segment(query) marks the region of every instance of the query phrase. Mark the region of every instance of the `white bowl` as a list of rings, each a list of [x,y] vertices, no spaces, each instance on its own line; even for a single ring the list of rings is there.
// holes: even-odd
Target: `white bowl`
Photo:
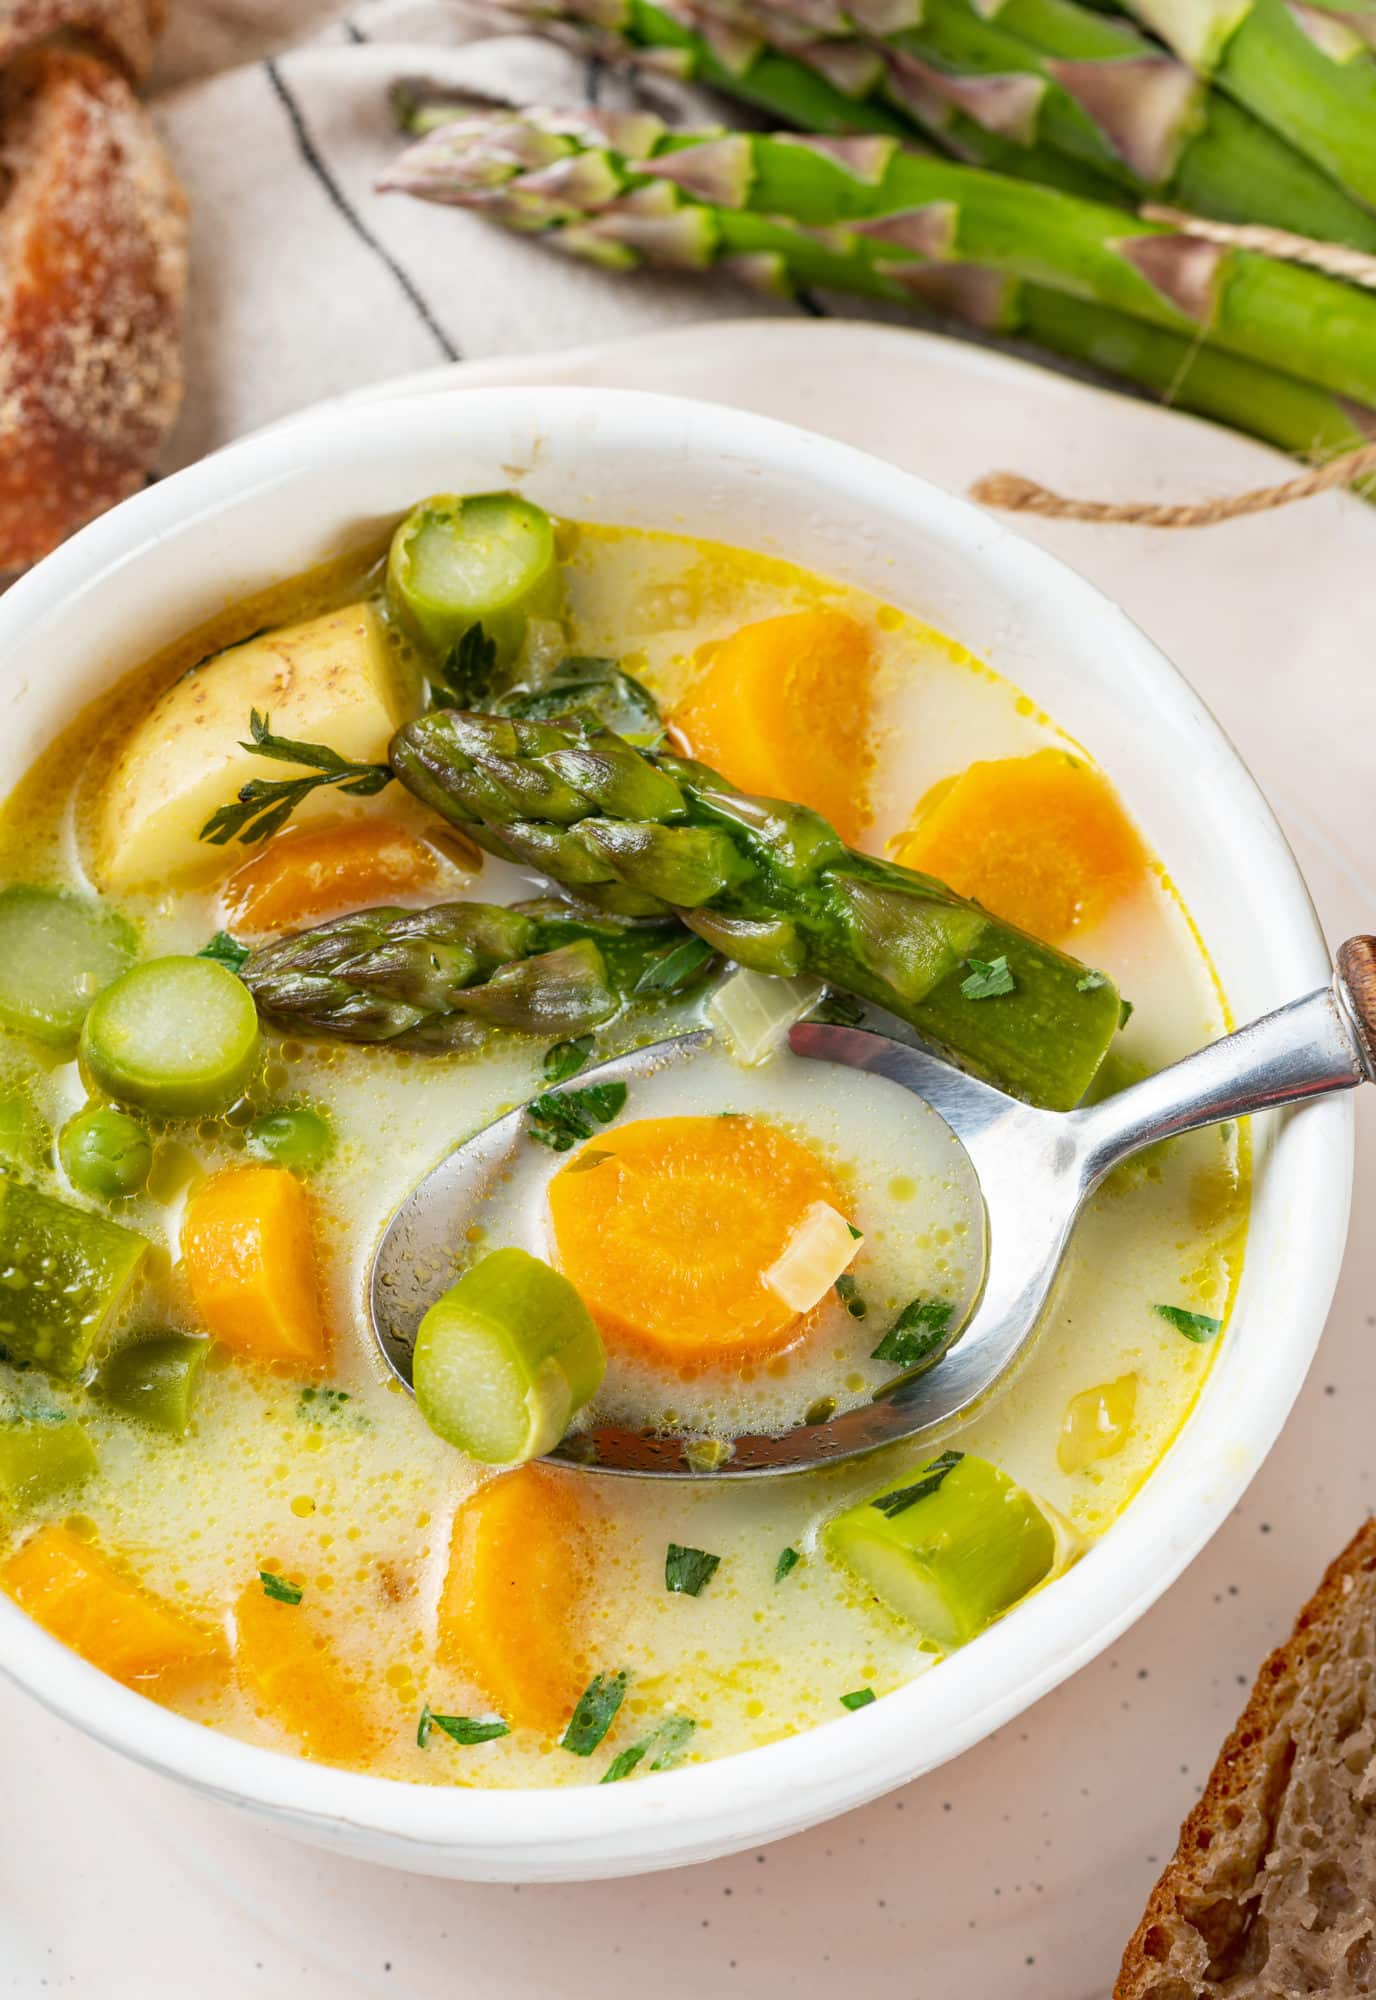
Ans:
[[[495,389],[422,395],[372,408],[335,407],[240,443],[129,501],[76,537],[0,599],[4,724],[0,737],[0,789],[7,789],[77,709],[141,659],[227,602],[315,563],[431,491],[517,487],[556,513],[700,535],[783,555],[891,600],[960,638],[1064,723],[1109,770],[1197,919],[1240,1020],[1323,984],[1330,966],[1303,883],[1275,821],[1232,747],[1190,689],[1128,618],[1081,578],[969,505],[845,446],[737,410],[648,395],[560,389]],[[356,1856],[458,1878],[531,1881],[625,1874],[713,1857],[812,1825],[939,1765],[1013,1717],[1115,1640],[1174,1579],[1234,1507],[1292,1406],[1323,1325],[1342,1254],[1351,1181],[1352,1105],[1344,1095],[1256,1122],[1256,1185],[1249,1253],[1231,1326],[1199,1404],[1161,1466],[1123,1517],[1076,1568],[934,1672],[857,1713],[764,1748],[619,1787],[515,1792],[435,1789],[345,1773],[248,1745],[178,1717],[98,1673],[0,1598],[0,1668],[54,1710],[112,1747],[292,1834]]]

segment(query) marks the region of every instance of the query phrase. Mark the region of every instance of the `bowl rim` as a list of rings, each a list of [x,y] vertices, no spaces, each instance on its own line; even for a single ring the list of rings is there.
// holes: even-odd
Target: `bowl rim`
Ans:
[[[1244,1431],[1246,1451],[1231,1445],[1204,1391],[1166,1456],[1220,1454],[1191,1514],[1167,1503],[1160,1464],[1111,1531],[1050,1591],[1020,1607],[1016,1625],[996,1626],[962,1652],[962,1674],[922,1675],[864,1709],[763,1746],[625,1785],[504,1790],[434,1787],[340,1770],[242,1741],[180,1716],[87,1665],[0,1594],[0,1671],[95,1739],[200,1791],[269,1816],[286,1830],[413,1867],[489,1879],[537,1880],[640,1872],[756,1845],[862,1803],[958,1754],[1024,1709],[1113,1642],[1165,1590],[1227,1517],[1274,1440],[1304,1379],[1337,1280],[1350,1198],[1354,1121],[1350,1095],[1281,1121],[1269,1173],[1283,1174],[1303,1208],[1305,1247],[1288,1338],[1231,1398],[1229,1432]],[[693,420],[735,466],[753,460],[798,467],[810,482],[859,489],[973,561],[1049,593],[1062,619],[1091,619],[1115,645],[1125,678],[1206,751],[1244,816],[1258,866],[1273,877],[1280,942],[1302,980],[1328,977],[1329,957],[1297,865],[1269,808],[1219,723],[1151,640],[1102,592],[1055,557],[966,501],[851,446],[726,405],[643,392],[584,388],[479,387],[421,391],[371,404],[337,399],[233,444],[137,495],[94,522],[17,582],[0,602],[0,658],[101,589],[170,538],[203,534],[210,523],[308,471],[354,456],[361,437],[382,447],[457,415],[471,425],[478,402],[543,437],[610,412],[638,431],[671,437]],[[1016,1651],[1027,1670],[1007,1670]]]

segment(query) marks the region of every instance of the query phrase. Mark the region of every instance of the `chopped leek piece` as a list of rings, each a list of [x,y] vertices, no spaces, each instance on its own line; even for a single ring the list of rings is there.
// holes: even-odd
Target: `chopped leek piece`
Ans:
[[[412,1369],[418,1408],[433,1431],[471,1457],[488,1464],[510,1464],[541,1456],[559,1442],[573,1417],[594,1397],[605,1372],[606,1358],[600,1334],[579,1295],[567,1279],[540,1260],[515,1247],[495,1251],[470,1268],[425,1314],[417,1338]]]
[[[477,626],[492,649],[492,667],[508,667],[520,653],[530,618],[557,617],[563,595],[552,524],[541,509],[512,494],[497,493],[470,497],[438,495],[417,505],[394,533],[388,562],[387,589],[390,611],[438,660],[457,652]],[[455,689],[469,700],[486,692],[479,686]],[[472,662],[465,659],[466,678],[471,680]]]
[[[60,1377],[79,1376],[123,1303],[150,1247],[143,1237],[108,1220],[42,1194],[7,1175],[0,1175],[0,1348],[13,1362],[35,1364]]]
[[[257,1010],[247,987],[222,964],[211,958],[173,956],[140,964],[105,988],[88,1011],[81,1038],[81,1058],[88,1075],[110,1096],[163,1114],[196,1116],[224,1110],[241,1095],[256,1067],[259,1045]]]
[[[194,1396],[211,1344],[206,1338],[175,1332],[148,1333],[115,1349],[101,1366],[93,1386],[98,1397],[123,1414],[173,1435],[183,1436],[188,1428]]]
[[[19,1512],[48,1500],[55,1494],[88,1478],[97,1468],[96,1453],[82,1425],[59,1410],[22,1412],[0,1421],[0,1497],[11,1512]]]
[[[722,982],[708,1002],[707,1016],[738,1062],[748,1067],[761,1063],[782,1046],[789,1028],[813,1011],[825,989],[821,981],[811,978],[781,978],[740,967]],[[729,952],[729,942],[719,947]]]
[[[49,1159],[52,1141],[50,1128],[26,1095],[16,1093],[0,1098],[0,1169],[34,1170]]]
[[[833,1518],[823,1531],[827,1549],[889,1607],[916,1627],[923,1646],[944,1652],[968,1642],[1045,1579],[1056,1563],[1057,1541],[1052,1524],[1034,1499],[998,1468],[982,1458],[950,1451]]]
[[[127,970],[137,954],[137,937],[123,916],[93,899],[28,885],[14,885],[0,892],[0,1023],[56,1047],[74,1048],[86,1013],[99,990]]]

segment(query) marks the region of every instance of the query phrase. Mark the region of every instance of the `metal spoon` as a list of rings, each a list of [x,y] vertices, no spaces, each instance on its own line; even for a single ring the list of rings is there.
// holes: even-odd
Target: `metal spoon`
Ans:
[[[1358,937],[1340,948],[1334,981],[1092,1107],[1065,1113],[1037,1111],[921,1050],[867,1030],[803,1022],[788,1037],[796,1055],[865,1070],[904,1086],[936,1111],[962,1144],[977,1177],[985,1211],[988,1262],[976,1308],[958,1340],[929,1372],[899,1379],[862,1407],[782,1434],[739,1436],[721,1466],[706,1466],[688,1439],[606,1427],[571,1435],[552,1456],[603,1472],[718,1478],[803,1471],[856,1456],[894,1442],[947,1430],[1005,1379],[1034,1336],[1079,1210],[1117,1163],[1169,1136],[1376,1080],[1376,937]],[[496,1176],[525,1144],[523,1106],[495,1122],[443,1159],[402,1204],[381,1238],[370,1273],[369,1306],[374,1333],[391,1368],[409,1389],[412,1347],[422,1314],[453,1280],[455,1255]],[[701,1032],[640,1048],[579,1075],[576,1082],[638,1080],[703,1048],[711,1036]]]

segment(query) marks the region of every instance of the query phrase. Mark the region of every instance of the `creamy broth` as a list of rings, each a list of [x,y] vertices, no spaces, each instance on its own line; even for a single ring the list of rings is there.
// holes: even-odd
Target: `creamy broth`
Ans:
[[[582,1647],[591,1671],[629,1674],[628,1695],[603,1746],[584,1759],[528,1727],[483,1743],[417,1742],[418,1714],[489,1715],[492,1695],[437,1645],[437,1615],[456,1509],[490,1474],[435,1436],[374,1351],[361,1301],[378,1231],[421,1174],[455,1142],[542,1089],[542,1044],[516,1036],[472,1054],[409,1052],[268,1035],[248,1101],[222,1116],[157,1123],[150,1189],[116,1205],[119,1220],[151,1240],[155,1253],[126,1325],[199,1329],[178,1250],[185,1203],[204,1177],[243,1159],[248,1118],[275,1105],[318,1105],[334,1126],[335,1151],[310,1179],[334,1349],[327,1377],[308,1383],[211,1350],[187,1436],[164,1436],[110,1410],[80,1384],[42,1383],[42,1400],[80,1417],[99,1464],[78,1494],[59,1493],[7,1525],[14,1546],[50,1519],[111,1554],[162,1600],[232,1634],[234,1602],[260,1572],[292,1579],[308,1622],[352,1684],[371,1731],[355,1753],[335,1746],[329,1758],[418,1783],[517,1786],[597,1782],[612,1757],[671,1715],[697,1723],[680,1761],[736,1752],[835,1717],[847,1692],[885,1693],[938,1664],[909,1626],[829,1557],[817,1540],[824,1520],[932,1455],[911,1445],[839,1470],[781,1481],[659,1484],[561,1471],[594,1524],[596,1556],[581,1593]],[[1151,1310],[1157,1301],[1223,1319],[1239,1272],[1247,1223],[1245,1135],[1225,1127],[1184,1137],[1115,1172],[1084,1214],[1034,1356],[1011,1387],[947,1444],[992,1460],[1054,1514],[1062,1564],[1110,1526],[1161,1458],[1193,1405],[1213,1353]],[[867,1317],[830,1294],[801,1344],[774,1358],[680,1377],[614,1356],[597,1412],[709,1431],[786,1425],[828,1394],[845,1408],[893,1374],[869,1350],[901,1304],[919,1292],[967,1302],[979,1280],[980,1223],[961,1160],[944,1127],[897,1089],[779,1055],[748,1069],[719,1053],[633,1089],[624,1119],[743,1112],[770,1119],[829,1164],[864,1236],[855,1267]],[[847,611],[868,633],[876,665],[866,848],[881,855],[912,821],[919,802],[974,760],[1083,749],[1054,721],[960,645],[874,600],[776,561],[686,539],[597,526],[561,526],[569,653],[620,657],[673,719],[709,645],[755,620],[821,604]],[[0,880],[93,888],[92,837],[115,755],[156,694],[202,655],[263,625],[295,621],[381,588],[374,550],[234,610],[146,667],[117,663],[111,690],[21,782],[0,817]],[[1202,945],[1161,867],[1150,864],[1138,889],[1066,942],[1076,958],[1111,975],[1134,1009],[1115,1046],[1122,1061],[1153,1070],[1225,1031],[1226,1007]],[[513,901],[545,889],[509,862],[475,858],[395,786],[348,809],[400,821],[436,843],[438,876],[422,897]],[[197,952],[224,923],[223,874],[193,886],[119,893],[145,956]],[[171,1706],[250,1741],[322,1755],[231,1671],[148,1688]],[[88,1101],[76,1061],[0,1032],[2,1082],[54,1133]],[[563,1159],[538,1157],[534,1179],[493,1198],[482,1239],[552,1255],[541,1190]],[[710,986],[601,1033],[599,1054],[702,1020]],[[721,1562],[700,1596],[665,1591],[666,1544],[713,1552]],[[50,1152],[30,1177],[50,1193],[71,1197]],[[4,1373],[6,1392],[32,1403],[37,1372]],[[801,1559],[775,1582],[785,1548]],[[245,855],[220,849],[226,872]]]

